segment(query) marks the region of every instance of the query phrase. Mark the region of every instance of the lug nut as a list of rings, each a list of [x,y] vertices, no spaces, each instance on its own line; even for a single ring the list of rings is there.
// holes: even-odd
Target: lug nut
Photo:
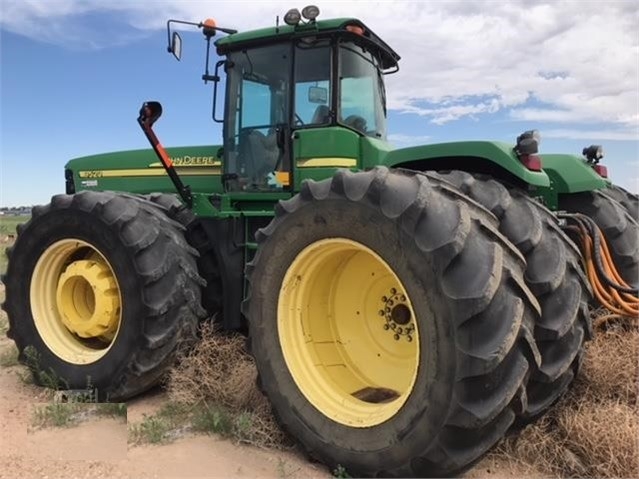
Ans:
[[[388,298],[386,296],[382,296],[381,300],[383,301],[381,302],[386,302]]]
[[[392,293],[390,294],[394,294],[393,295],[397,293],[397,290],[395,288],[391,288],[390,292]]]
[[[379,310],[379,314],[380,316],[384,316],[385,315],[385,311],[383,310]]]
[[[408,342],[412,342],[412,336],[408,335],[407,336],[406,338]]]
[[[394,337],[395,340],[399,340],[400,336],[397,334],[395,334]]]
[[[390,329],[389,328],[389,326],[387,323],[383,325],[383,329],[386,330]]]

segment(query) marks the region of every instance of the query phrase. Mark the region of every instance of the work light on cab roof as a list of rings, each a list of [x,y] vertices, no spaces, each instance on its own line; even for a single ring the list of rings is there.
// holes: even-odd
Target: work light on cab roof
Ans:
[[[290,9],[284,16],[284,21],[287,25],[291,26],[295,26],[299,24],[302,18],[306,19],[310,23],[314,22],[318,16],[320,12],[318,7],[314,5],[310,5],[303,8],[301,14],[298,9],[294,8]]]

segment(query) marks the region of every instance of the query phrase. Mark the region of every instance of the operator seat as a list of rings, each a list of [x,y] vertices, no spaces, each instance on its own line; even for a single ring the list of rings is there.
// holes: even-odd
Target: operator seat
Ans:
[[[274,171],[280,158],[281,152],[277,144],[277,136],[274,130],[267,135],[257,130],[253,130],[248,133],[244,139],[245,148],[243,150],[244,160],[247,167],[247,173],[252,182],[259,184],[263,183],[265,178],[268,173]]]
[[[330,122],[330,108],[326,105],[318,105],[311,120],[310,124],[326,124]]]

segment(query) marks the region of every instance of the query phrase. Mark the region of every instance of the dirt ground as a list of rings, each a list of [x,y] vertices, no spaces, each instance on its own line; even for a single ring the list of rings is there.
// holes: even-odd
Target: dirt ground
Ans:
[[[30,478],[182,478],[194,477],[207,478],[219,477],[254,478],[310,478],[331,477],[331,472],[321,465],[310,463],[300,456],[291,452],[268,450],[237,444],[212,436],[194,434],[163,445],[128,445],[127,423],[121,420],[94,418],[73,427],[33,429],[33,408],[51,400],[51,393],[22,380],[26,370],[21,366],[0,367],[0,479],[21,477]],[[489,477],[497,478],[516,477],[537,477],[541,475],[520,469],[516,462],[490,457],[480,462],[465,475],[470,478]],[[155,412],[167,401],[164,393],[155,391],[128,402],[128,424],[139,422],[144,416]],[[0,338],[0,353],[14,346],[3,334]],[[4,286],[0,285],[0,301],[4,296]]]

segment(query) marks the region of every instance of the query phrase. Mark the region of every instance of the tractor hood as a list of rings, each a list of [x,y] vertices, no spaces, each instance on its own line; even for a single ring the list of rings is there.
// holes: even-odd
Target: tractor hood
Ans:
[[[175,189],[163,167],[152,149],[142,149],[105,153],[72,159],[65,166],[68,192],[71,179],[74,191],[89,190],[104,190],[125,191],[142,194],[156,191],[174,193]],[[189,184],[194,192],[213,193],[222,191],[220,179],[221,163],[217,155],[220,145],[207,145],[203,146],[175,147],[166,148],[178,173],[186,184]]]

